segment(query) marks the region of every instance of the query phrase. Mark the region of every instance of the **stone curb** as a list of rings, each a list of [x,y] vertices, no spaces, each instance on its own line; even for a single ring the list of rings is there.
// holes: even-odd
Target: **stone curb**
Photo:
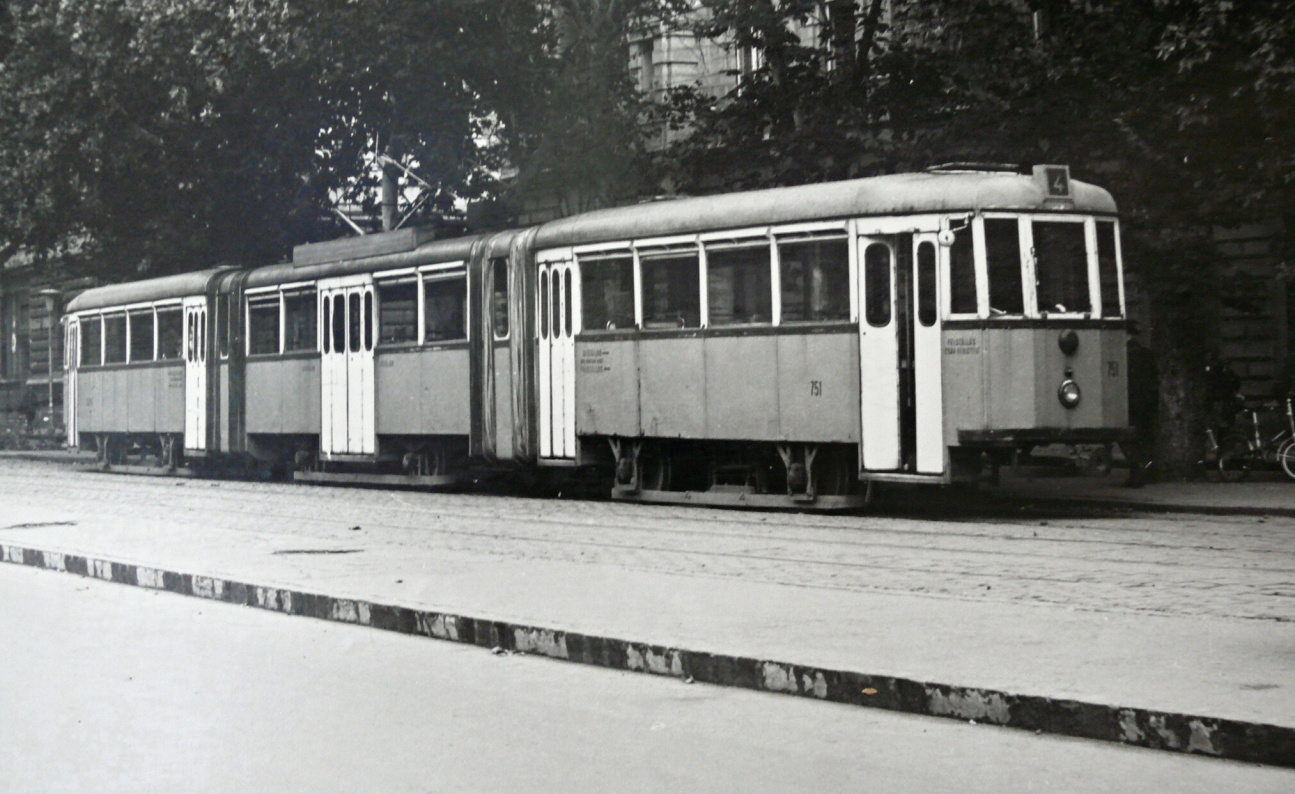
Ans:
[[[1295,768],[1295,728],[1177,713],[1171,713],[967,687],[704,652],[485,619],[266,586],[0,543],[0,561],[284,613],[309,617],[614,669],[674,677],[682,680],[808,697],[839,703],[962,720],[1145,747]]]

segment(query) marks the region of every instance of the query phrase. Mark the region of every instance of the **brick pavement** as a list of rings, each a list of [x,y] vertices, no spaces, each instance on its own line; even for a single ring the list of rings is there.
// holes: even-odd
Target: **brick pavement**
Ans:
[[[806,516],[493,497],[127,477],[73,472],[44,464],[0,463],[0,541],[344,597],[414,605],[696,649],[883,673],[1009,691],[1284,725],[1295,723],[1295,607],[1295,520],[1263,517],[1113,516],[1056,513],[1016,521],[997,514],[931,520],[889,516]]]

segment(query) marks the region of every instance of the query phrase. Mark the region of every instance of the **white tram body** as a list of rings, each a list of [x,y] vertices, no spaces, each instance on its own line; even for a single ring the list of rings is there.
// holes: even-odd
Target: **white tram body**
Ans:
[[[215,270],[87,291],[68,306],[68,409],[69,444],[97,444],[111,461],[113,444],[156,450],[165,463],[238,455],[293,469],[298,479],[438,485],[455,482],[484,466],[606,473],[613,497],[645,501],[836,509],[862,505],[875,481],[948,483],[976,479],[985,463],[1015,449],[1050,443],[1109,443],[1127,432],[1124,297],[1116,205],[1106,190],[1070,179],[1065,166],[1039,166],[1029,175],[991,171],[946,170],[661,202],[584,213],[529,229],[438,241],[412,230],[299,247],[291,263],[246,270]]]

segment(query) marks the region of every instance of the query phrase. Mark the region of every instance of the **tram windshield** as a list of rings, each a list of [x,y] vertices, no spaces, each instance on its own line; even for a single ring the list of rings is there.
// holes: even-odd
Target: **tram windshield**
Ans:
[[[950,309],[953,314],[978,314],[973,285],[973,234],[981,238],[974,247],[976,258],[983,257],[987,316],[1004,319],[1058,315],[1100,316],[1106,318],[1122,316],[1116,224],[1113,220],[1089,218],[1081,216],[992,214],[957,233],[950,252]]]

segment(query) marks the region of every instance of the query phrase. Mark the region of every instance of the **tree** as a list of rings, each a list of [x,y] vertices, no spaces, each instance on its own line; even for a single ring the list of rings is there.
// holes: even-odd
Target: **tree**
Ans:
[[[655,176],[648,142],[664,122],[649,97],[644,96],[630,76],[627,41],[632,34],[665,24],[687,10],[686,0],[553,0],[547,7],[545,56],[538,64],[543,70],[524,126],[511,125],[519,134],[510,141],[510,163],[518,172],[511,199],[518,205],[557,202],[557,211],[564,215],[623,203],[653,190]],[[516,106],[509,101],[500,107]]]
[[[184,271],[221,262],[261,263],[281,258],[293,243],[337,233],[325,214],[336,194],[373,181],[375,149],[416,165],[434,187],[433,204],[445,209],[457,197],[486,191],[500,154],[478,146],[483,125],[494,107],[513,105],[517,129],[527,126],[526,98],[536,93],[527,65],[542,52],[541,9],[531,2],[500,0],[484,9],[469,0],[369,0],[246,0],[217,4],[198,0],[7,0],[0,16],[0,259],[20,248],[46,254],[60,252],[107,276]]]
[[[1152,318],[1151,341],[1161,361],[1162,397],[1158,460],[1184,474],[1199,455],[1203,418],[1200,379],[1221,301],[1243,301],[1253,286],[1212,247],[1211,229],[1292,211],[1295,92],[1295,20],[1276,0],[1234,4],[1195,0],[913,0],[892,3],[888,19],[879,0],[705,0],[710,13],[701,31],[763,50],[764,65],[718,104],[685,91],[677,100],[695,132],[664,159],[679,163],[675,181],[695,191],[798,183],[914,169],[944,161],[1070,162],[1077,176],[1107,186],[1119,200],[1124,220],[1125,258],[1147,297]]]

